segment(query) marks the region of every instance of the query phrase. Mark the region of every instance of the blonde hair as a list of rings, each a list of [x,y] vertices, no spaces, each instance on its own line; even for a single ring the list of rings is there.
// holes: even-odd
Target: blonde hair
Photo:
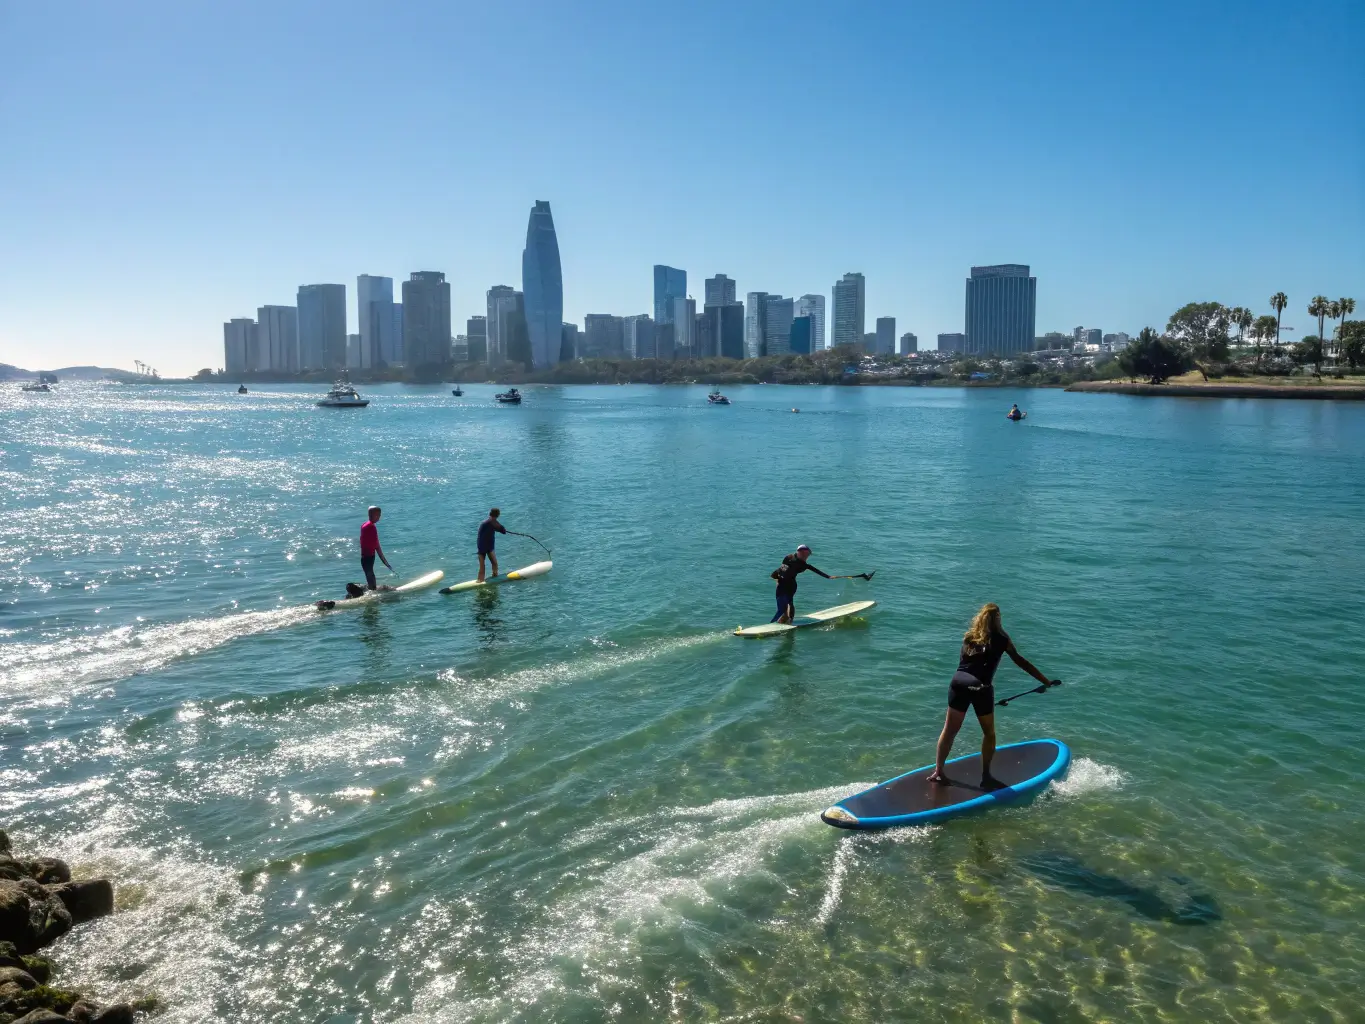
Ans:
[[[998,605],[992,602],[984,604],[974,617],[970,626],[964,636],[964,642],[977,646],[985,646],[992,636],[1002,632],[1000,609]]]

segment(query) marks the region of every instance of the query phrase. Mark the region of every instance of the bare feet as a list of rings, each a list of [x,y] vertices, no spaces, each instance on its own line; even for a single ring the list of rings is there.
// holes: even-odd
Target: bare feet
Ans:
[[[936,770],[926,777],[926,781],[939,784],[950,784],[951,780],[942,771]]]
[[[986,774],[981,778],[980,788],[987,791],[992,791],[1008,787],[1006,783],[1001,782],[990,775]]]

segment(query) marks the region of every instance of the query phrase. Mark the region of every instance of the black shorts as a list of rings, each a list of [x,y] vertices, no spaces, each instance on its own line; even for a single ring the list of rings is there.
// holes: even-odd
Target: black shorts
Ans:
[[[965,713],[969,707],[975,709],[978,718],[993,715],[995,705],[993,684],[983,684],[969,673],[958,671],[951,680],[948,705],[951,709]]]

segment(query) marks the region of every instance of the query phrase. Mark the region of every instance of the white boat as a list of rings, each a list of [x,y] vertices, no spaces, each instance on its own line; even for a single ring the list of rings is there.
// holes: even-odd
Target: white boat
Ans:
[[[715,405],[727,405],[731,404],[729,399],[721,393],[718,388],[708,394],[708,403]]]
[[[51,388],[46,382],[34,382],[23,385],[21,391],[30,392],[51,393]]]
[[[350,408],[366,407],[370,402],[361,397],[353,386],[345,381],[337,381],[325,397],[317,401],[317,405],[321,407]]]

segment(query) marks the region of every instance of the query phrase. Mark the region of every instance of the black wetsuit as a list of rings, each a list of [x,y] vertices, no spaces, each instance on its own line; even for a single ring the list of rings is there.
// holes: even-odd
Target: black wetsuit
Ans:
[[[789,554],[783,558],[781,567],[775,572],[777,583],[776,591],[777,613],[771,621],[776,621],[782,617],[788,606],[793,604],[798,585],[797,578],[801,572],[809,570],[829,579],[829,576],[811,565],[796,554]]]
[[[985,645],[976,645],[964,641],[961,651],[959,666],[950,683],[949,707],[964,713],[969,707],[975,709],[977,717],[993,715],[994,703],[993,677],[1001,659],[1011,644],[1010,638],[1003,632],[993,633]]]

